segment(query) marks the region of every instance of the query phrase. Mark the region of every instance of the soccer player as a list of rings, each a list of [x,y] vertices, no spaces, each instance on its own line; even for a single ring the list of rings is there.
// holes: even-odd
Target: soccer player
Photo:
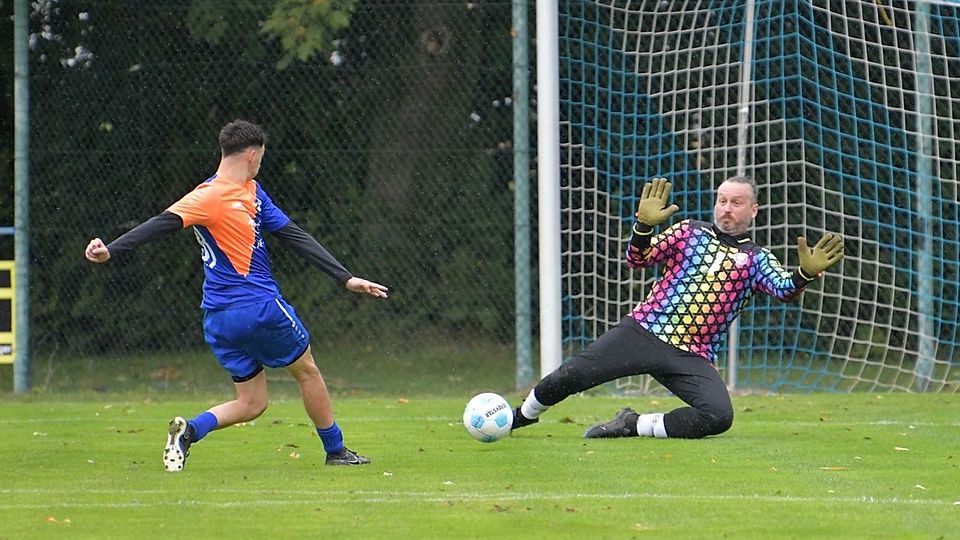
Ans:
[[[587,429],[585,438],[603,438],[637,436],[699,438],[722,433],[731,427],[734,414],[729,394],[715,366],[716,352],[726,331],[756,291],[787,301],[796,298],[808,284],[844,257],[842,237],[827,232],[811,250],[803,236],[798,238],[799,268],[792,273],[785,271],[771,252],[753,242],[747,233],[758,210],[755,186],[751,178],[741,176],[729,178],[718,187],[713,223],[685,219],[654,236],[654,228],[680,209],[668,203],[672,184],[661,178],[644,185],[625,259],[630,269],[662,264],[662,273],[645,300],[639,303],[624,319],[566,363],[542,379],[515,411],[513,429],[533,424],[545,410],[573,394],[625,376],[649,374],[688,405],[668,412],[639,414],[630,408],[621,409],[612,420]]]
[[[297,382],[307,414],[313,422],[326,452],[325,465],[360,465],[371,461],[344,446],[342,432],[335,420],[328,390],[311,352],[309,335],[292,306],[285,301],[273,276],[262,232],[267,231],[350,290],[377,298],[388,298],[388,287],[352,275],[324,247],[292,221],[274,202],[255,179],[261,166],[267,137],[260,126],[240,119],[226,124],[219,133],[221,159],[217,172],[164,211],[106,245],[99,237],[90,241],[84,256],[91,262],[102,263],[173,231],[192,226],[201,247],[204,276],[202,303],[205,339],[222,367],[231,375],[236,387],[236,399],[211,408],[188,421],[179,416],[170,421],[162,462],[168,472],[182,471],[191,446],[213,430],[258,418],[267,407],[268,399],[264,367],[285,368]]]

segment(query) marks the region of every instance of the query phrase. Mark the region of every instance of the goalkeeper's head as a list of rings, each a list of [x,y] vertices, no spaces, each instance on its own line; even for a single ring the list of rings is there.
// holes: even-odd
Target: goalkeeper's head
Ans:
[[[259,171],[264,153],[267,140],[265,132],[259,125],[243,120],[238,119],[224,125],[220,132],[218,139],[222,155],[222,159],[241,160],[245,161],[249,177],[254,179]]]
[[[741,176],[737,176],[726,179],[718,188],[714,213],[715,225],[724,233],[732,235],[739,235],[745,233],[750,227],[758,211],[759,206],[757,201],[755,184],[751,177]]]

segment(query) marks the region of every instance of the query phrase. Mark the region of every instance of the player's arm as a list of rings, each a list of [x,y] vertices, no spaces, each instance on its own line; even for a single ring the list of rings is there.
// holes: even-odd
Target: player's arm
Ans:
[[[650,252],[651,240],[653,236],[654,227],[664,222],[674,213],[680,209],[677,205],[668,205],[672,184],[662,178],[657,178],[644,185],[635,215],[636,220],[633,226],[630,242],[627,252],[627,263],[632,268],[652,265],[656,262]]]
[[[843,257],[843,244],[841,236],[831,233],[826,233],[812,249],[808,247],[804,237],[798,237],[798,247],[800,262],[798,269],[791,273],[783,269],[777,259],[767,250],[763,251],[757,284],[757,288],[781,300],[786,301],[792,300],[801,293],[806,286],[819,276],[828,268],[840,261]]]
[[[312,264],[342,283],[346,283],[353,275],[323,246],[314,238],[291,220],[287,225],[271,233]]]
[[[272,233],[276,237],[312,264],[339,281],[344,284],[346,288],[354,292],[367,294],[377,297],[387,297],[388,290],[385,286],[354,276],[323,246],[318,241],[291,220],[286,225]]]
[[[114,256],[121,255],[142,245],[153,241],[165,235],[183,228],[183,221],[181,217],[169,211],[165,211],[160,214],[137,226],[107,245],[98,238],[91,240],[85,251],[85,256],[89,261],[100,263],[105,262]]]
[[[768,249],[761,249],[758,255],[758,273],[754,288],[762,292],[785,302],[791,301],[798,297],[810,282],[801,275],[800,270],[790,272],[783,268],[778,259]]]

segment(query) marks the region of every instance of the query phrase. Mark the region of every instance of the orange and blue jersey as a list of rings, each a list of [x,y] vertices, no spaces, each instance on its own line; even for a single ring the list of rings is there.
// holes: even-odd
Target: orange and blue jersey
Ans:
[[[639,324],[662,340],[678,348],[698,355],[714,363],[723,338],[729,326],[739,315],[756,290],[787,302],[800,294],[808,281],[797,273],[784,270],[777,259],[769,250],[754,243],[745,235],[735,237],[723,233],[710,223],[685,219],[653,237],[635,230],[626,254],[627,265],[632,268],[662,265],[662,277],[654,283],[648,297],[634,308],[631,315]]]
[[[184,228],[192,226],[200,244],[205,276],[201,308],[206,309],[222,309],[248,306],[280,298],[279,287],[272,273],[266,246],[261,231],[274,232],[290,223],[289,217],[275,205],[269,196],[255,180],[248,180],[243,185],[224,179],[218,179],[215,174],[167,209],[182,219]]]

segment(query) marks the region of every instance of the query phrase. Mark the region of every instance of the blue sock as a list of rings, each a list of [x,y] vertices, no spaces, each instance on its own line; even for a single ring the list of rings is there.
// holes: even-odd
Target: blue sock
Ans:
[[[192,426],[194,430],[193,442],[199,441],[218,426],[218,421],[214,414],[207,411],[188,421],[188,425]]]
[[[332,425],[326,428],[321,428],[317,427],[316,430],[323,444],[324,448],[327,453],[339,453],[343,448],[343,437],[340,429],[335,421]]]

